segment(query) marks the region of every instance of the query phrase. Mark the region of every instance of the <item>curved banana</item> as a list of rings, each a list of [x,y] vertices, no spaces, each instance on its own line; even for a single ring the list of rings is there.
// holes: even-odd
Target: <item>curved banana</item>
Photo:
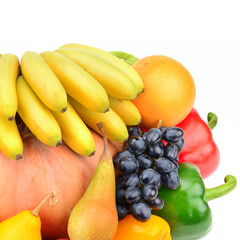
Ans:
[[[134,99],[138,96],[138,92],[136,88],[132,82],[127,75],[123,73],[116,68],[111,65],[112,64],[107,63],[98,57],[81,51],[77,49],[65,48],[61,48],[55,51],[60,53],[67,57],[79,65],[83,68],[99,82],[104,88],[108,94],[114,97],[121,99],[126,99],[130,100]]]
[[[17,109],[18,102],[17,101],[16,84],[16,80],[18,76],[20,68],[19,65],[19,60],[17,56],[13,54],[4,54],[4,55],[0,57],[0,100],[1,104],[0,111],[0,117],[6,119],[11,120],[9,121],[14,120]]]
[[[112,54],[100,49],[93,47],[85,45],[79,44],[70,43],[70,44],[63,45],[61,48],[72,48],[80,50],[83,52],[93,55],[101,59],[107,63],[110,64],[116,68],[120,70],[130,78],[134,84],[138,91],[138,93],[139,93],[143,92],[144,88],[144,86],[142,80],[136,71],[129,65],[128,64]]]
[[[84,107],[74,99],[69,96],[68,100],[74,109],[81,118],[85,123],[87,125],[100,134],[102,134],[97,126],[98,122],[102,122],[104,129],[105,132],[108,139],[119,142],[124,142],[128,137],[128,131],[125,124],[121,118],[111,109],[109,109],[109,111],[105,113],[101,113],[95,112],[89,110]]]
[[[7,157],[13,160],[17,160],[21,158],[22,158],[23,152],[23,143],[21,137],[19,133],[15,119],[11,121],[9,121],[5,119],[0,118],[0,151]]]
[[[69,103],[68,104],[68,110],[67,112],[63,114],[58,112],[52,111],[51,111],[53,115],[57,121],[60,126],[64,142],[73,150],[79,154],[86,156],[92,156],[95,152],[95,145],[94,140],[91,133],[87,127]]]
[[[141,120],[141,116],[136,106],[130,101],[124,100],[120,100],[113,97],[109,96],[110,108],[116,112],[122,119],[125,123],[127,125],[136,125],[140,124]]]
[[[19,76],[17,80],[17,85],[16,83],[17,88],[18,100],[18,113],[27,126],[31,131],[39,140],[48,145],[53,146],[59,146],[62,142],[61,130],[57,122],[50,111],[40,100],[22,76]],[[60,114],[65,114],[64,112]]]
[[[67,93],[74,98],[84,106],[89,109],[94,111],[101,112],[106,112],[109,108],[109,102],[107,94],[105,90],[96,79],[95,79],[82,68],[77,64],[72,61],[63,55],[59,53],[51,51],[47,51],[40,54],[45,61],[52,70],[56,75],[66,90]]]
[[[49,108],[59,112],[63,112],[67,110],[67,95],[61,83],[46,63],[41,56],[37,53],[30,51],[26,51],[23,55],[21,59],[21,71],[24,78],[43,103]]]

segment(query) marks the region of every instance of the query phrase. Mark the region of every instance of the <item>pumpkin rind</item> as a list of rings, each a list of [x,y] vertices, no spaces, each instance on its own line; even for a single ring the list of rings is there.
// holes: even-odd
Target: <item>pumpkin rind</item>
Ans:
[[[42,235],[44,239],[54,239],[62,237],[67,237],[67,223],[69,215],[73,207],[83,195],[87,187],[91,180],[99,161],[103,148],[103,138],[91,130],[94,138],[96,151],[93,157],[84,157],[73,152],[64,142],[61,146],[55,147],[48,146],[41,142],[35,137],[31,135],[24,138],[23,141],[24,147],[23,158],[17,161],[10,160],[0,153],[0,222],[10,217],[25,209],[34,209],[49,192],[55,191],[58,201],[54,209],[47,205],[42,207],[39,215],[42,223]],[[109,147],[112,155],[121,150],[123,146],[121,143],[113,142],[109,141]]]

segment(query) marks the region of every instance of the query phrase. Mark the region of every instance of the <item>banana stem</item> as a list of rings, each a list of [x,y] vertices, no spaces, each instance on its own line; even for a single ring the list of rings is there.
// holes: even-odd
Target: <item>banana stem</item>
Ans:
[[[49,203],[51,207],[56,205],[57,201],[56,195],[55,192],[52,192],[33,210],[31,212],[34,216],[38,217],[39,213],[39,212],[41,208],[45,203],[45,202],[49,200]]]
[[[28,137],[33,135],[24,122],[21,122],[18,126],[19,131],[21,136],[23,140]]]
[[[234,176],[230,175],[227,175],[224,180],[225,182],[225,183],[219,186],[214,188],[206,189],[206,191],[205,200],[208,201],[221,197],[227,194],[233,190],[236,186],[237,184],[237,180]]]

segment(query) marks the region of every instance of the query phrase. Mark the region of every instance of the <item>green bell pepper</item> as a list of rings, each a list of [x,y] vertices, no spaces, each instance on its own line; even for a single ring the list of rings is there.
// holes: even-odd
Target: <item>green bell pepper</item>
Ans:
[[[179,163],[179,178],[180,182],[178,188],[175,190],[170,190],[163,186],[159,191],[158,195],[164,200],[164,207],[160,210],[153,210],[152,213],[161,217],[167,221],[171,228],[172,240],[193,240],[201,238],[210,231],[212,222],[212,216],[210,208],[207,202],[214,199],[222,196],[230,192],[236,187],[237,181],[234,176],[228,175],[225,179],[225,184],[211,189],[205,189],[204,183],[197,166],[191,163]]]

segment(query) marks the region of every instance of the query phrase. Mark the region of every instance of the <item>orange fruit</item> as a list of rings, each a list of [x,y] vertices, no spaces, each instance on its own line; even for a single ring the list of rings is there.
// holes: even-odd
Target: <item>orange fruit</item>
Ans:
[[[160,55],[153,55],[140,59],[132,66],[138,73],[142,79],[144,86],[144,92],[140,94],[138,98],[133,101],[140,113],[142,118],[141,126],[147,128],[157,127],[159,120],[162,120],[162,126],[174,126],[183,120],[190,112],[194,103],[196,95],[196,90],[194,81],[188,70],[179,62],[169,57]]]

